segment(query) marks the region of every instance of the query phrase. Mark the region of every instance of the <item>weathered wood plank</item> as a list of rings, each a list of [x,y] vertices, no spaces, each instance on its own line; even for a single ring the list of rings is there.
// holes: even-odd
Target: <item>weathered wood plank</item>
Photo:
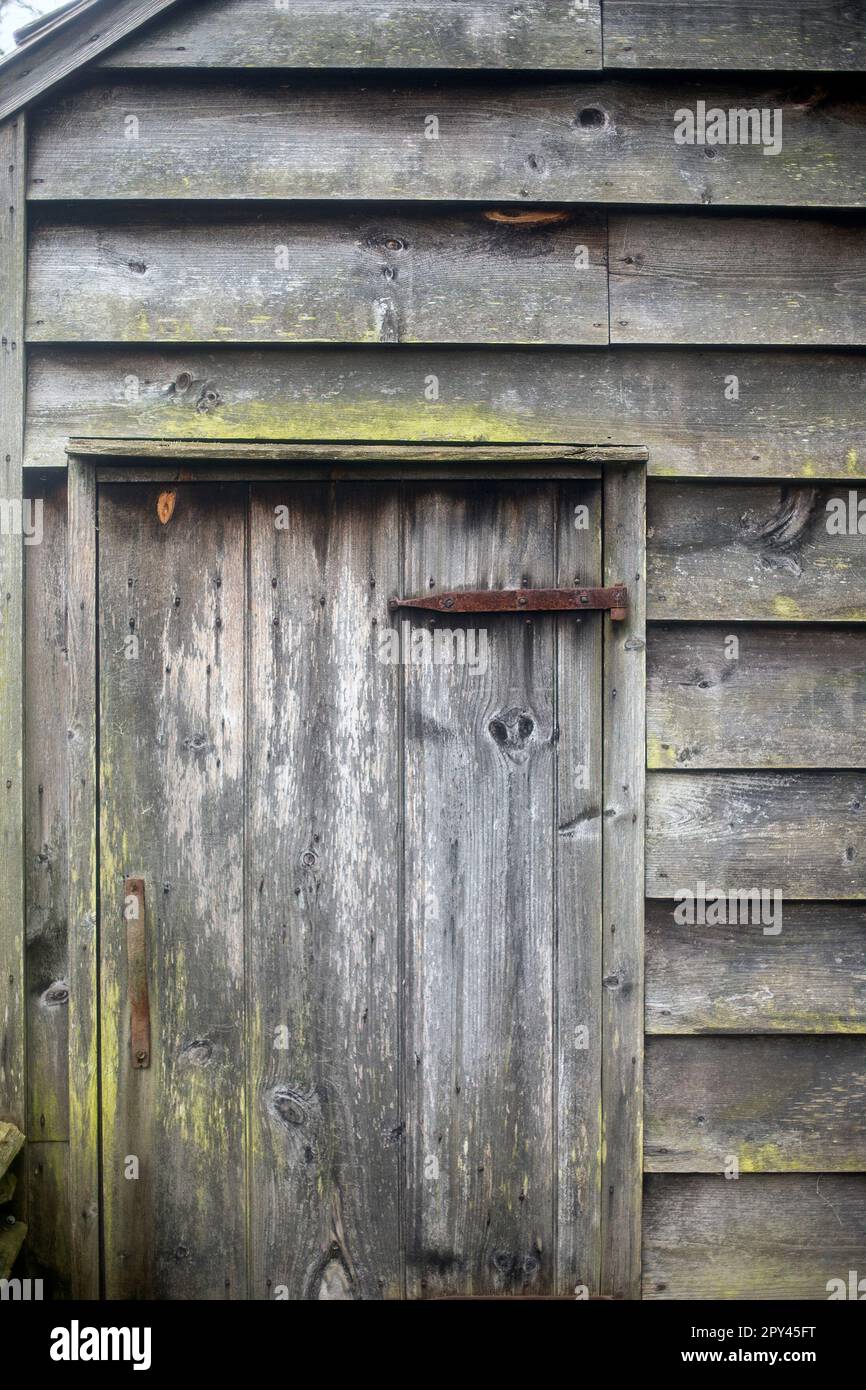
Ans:
[[[769,627],[691,624],[651,626],[648,647],[647,700],[647,764],[654,769],[862,768],[866,763],[866,630],[833,630],[810,625]]]
[[[250,913],[252,1296],[297,1299],[394,1299],[402,1295],[402,1156],[404,1117],[401,1109],[399,1032],[403,922],[400,909],[400,667],[380,660],[379,633],[389,623],[387,599],[400,590],[398,491],[393,485],[297,486],[287,482],[252,489],[250,522],[249,755],[249,849]]]
[[[711,891],[760,890],[806,900],[866,898],[866,882],[862,866],[866,850],[866,777],[861,773],[683,773],[651,772],[647,779],[647,896],[669,898],[685,889],[696,893],[701,882]]]
[[[407,1066],[408,1168],[408,1289],[410,1296],[571,1291],[580,1283],[594,1290],[598,1280],[599,1106],[600,844],[590,805],[598,802],[598,748],[590,745],[599,721],[599,624],[597,616],[579,623],[536,616],[524,622],[486,615],[480,632],[467,617],[469,632],[485,633],[486,660],[476,668],[428,661],[406,668],[406,893],[408,935]],[[412,490],[407,497],[405,591],[475,584],[497,587],[552,582],[557,561],[549,538],[558,534],[560,571],[571,578],[598,566],[599,493],[573,486],[515,484],[503,489],[449,487]],[[588,534],[573,531],[575,505],[588,506]]]
[[[407,667],[405,679],[405,883],[408,991],[406,1029],[408,1145],[407,1282],[409,1298],[453,1294],[552,1292],[555,1277],[553,1191],[553,1055],[536,1040],[552,1038],[554,1026],[550,911],[555,892],[550,819],[554,790],[553,732],[555,715],[553,625],[549,618],[522,623],[485,615],[482,628],[471,618],[435,622],[434,626],[486,634],[487,660],[476,668],[429,663]],[[554,489],[518,486],[514,489],[413,489],[406,498],[404,593],[420,593],[426,588],[505,587],[553,582],[551,535],[556,533]]]
[[[105,1284],[107,1297],[242,1298],[246,1292],[244,957],[244,790],[245,554],[242,490],[228,486],[200,489],[178,485],[175,512],[166,525],[157,516],[158,487],[101,486],[99,512],[101,831],[100,835],[101,1015]],[[146,1069],[133,1065],[124,894],[129,876],[143,878],[152,1056]],[[138,1177],[129,1174],[129,1155],[139,1159]]]
[[[756,6],[752,0],[604,0],[604,29],[605,68],[700,68],[748,70],[800,70],[861,71],[866,69],[866,32],[859,0],[763,0]]]
[[[723,1172],[735,1159],[739,1172],[857,1172],[866,1169],[866,1040],[860,1038],[786,1037],[691,1038],[672,1037],[647,1040],[645,1095],[645,1167],[648,1172]]]
[[[0,1009],[0,1118],[12,1119],[22,1130],[26,1129],[23,776],[23,548],[21,518],[22,465],[25,388],[23,336],[26,217],[24,197],[26,132],[23,117],[0,125],[0,491],[4,512],[0,529],[0,742],[0,979],[4,984]]]
[[[553,353],[499,349],[461,353],[406,348],[277,350],[42,349],[30,351],[26,462],[45,467],[60,465],[70,436],[234,440],[262,439],[544,443],[648,446],[651,472],[667,475],[838,477],[855,479],[866,474],[866,405],[862,389],[863,359],[857,354],[702,352],[691,350],[559,350]],[[725,400],[726,379],[735,370],[740,380],[740,402]]]
[[[736,486],[672,485],[659,481],[650,486],[648,512],[649,534],[649,612],[652,619],[714,620],[729,623],[739,620],[780,620],[790,623],[836,620],[858,622],[866,620],[866,488],[845,486],[741,485]],[[852,465],[860,468],[856,451],[852,452]],[[840,535],[837,518],[845,516]]]
[[[121,40],[144,21],[166,10],[176,0],[112,0],[111,6],[94,0],[68,20],[57,25],[53,34],[42,31],[32,44],[25,43],[11,53],[3,67],[3,96],[0,100],[0,120],[18,110],[70,74],[86,60],[96,58],[113,44]]]
[[[62,95],[34,118],[28,194],[35,199],[342,199],[647,203],[692,205],[866,207],[866,149],[862,140],[863,98],[847,78],[825,79],[821,93],[745,78],[732,85],[675,79],[665,85],[623,79],[550,81],[421,84],[382,78],[248,77],[203,78],[192,85],[187,74],[161,74],[158,80],[144,75],[113,83],[101,79]],[[765,158],[764,147],[749,143],[712,148],[676,142],[677,111],[696,108],[700,100],[710,109],[779,111],[774,130],[783,136],[783,154]]]
[[[612,217],[610,224],[610,304],[611,342],[620,343],[842,346],[863,346],[866,336],[866,227],[838,221],[776,218],[686,216],[647,214]]]
[[[99,1218],[101,1195],[99,1171],[98,941],[97,824],[97,723],[96,648],[97,496],[92,467],[71,457],[68,475],[67,585],[68,719],[67,769],[69,1048],[69,1198],[71,1218],[71,1289],[74,1299],[94,1299],[99,1297]]]
[[[403,68],[596,69],[601,67],[600,0],[531,0],[517,7],[508,0],[455,0],[444,7],[439,0],[285,0],[209,0],[182,9],[111,50],[99,64],[114,69],[182,67],[203,68]]]
[[[43,1280],[43,1295],[45,1299],[67,1299],[70,1295],[70,1270],[71,1266],[68,1173],[69,1147],[65,1142],[31,1142],[28,1146],[28,1183],[30,1190],[30,1205],[27,1240],[24,1255],[26,1277]]]
[[[67,453],[113,460],[121,473],[124,460],[147,460],[181,465],[196,462],[224,463],[237,468],[252,463],[332,462],[351,465],[356,475],[371,476],[356,465],[392,463],[390,479],[403,478],[406,465],[421,474],[422,465],[462,465],[452,470],[454,477],[468,476],[463,470],[479,467],[478,477],[491,475],[499,464],[503,475],[520,476],[523,466],[534,473],[550,465],[550,477],[600,477],[599,465],[608,462],[645,463],[647,451],[638,447],[559,445],[397,444],[341,443],[315,444],[283,441],[226,443],[155,439],[142,440],[93,438],[69,440]],[[186,482],[205,476],[208,471],[196,468]],[[140,477],[141,469],[126,468],[126,475]]]
[[[862,1253],[866,1243],[866,1175],[746,1175],[733,1182],[710,1176],[649,1175],[646,1182],[645,1204],[643,1296],[652,1299],[769,1299],[827,1300],[830,1279],[848,1280],[848,1270],[862,1268]]]
[[[677,923],[671,903],[651,900],[647,910],[646,989],[646,1030],[652,1034],[727,1033],[793,1033],[797,1034],[866,1033],[866,907],[855,904],[790,902],[783,905],[782,931],[777,935],[765,935],[761,924],[721,925]]]
[[[646,565],[645,561],[646,481],[643,468],[611,469],[604,479],[604,583],[627,582],[629,593],[628,619],[623,623],[605,622],[604,672],[605,678],[604,730],[602,1023],[603,1027],[602,1293],[628,1298],[639,1298],[641,1259],[641,1217],[643,1130],[643,1042],[645,758],[643,753],[645,716]]]
[[[600,1290],[601,1264],[603,1116],[600,1102],[604,1059],[603,1001],[599,984],[602,975],[603,921],[601,894],[590,887],[602,883],[602,819],[598,814],[602,782],[603,669],[605,617],[600,613],[579,619],[554,619],[554,652],[556,667],[555,833],[554,856],[556,907],[553,971],[554,1026],[553,1039],[555,1075],[552,1101],[555,1169],[556,1292],[565,1297],[580,1285],[593,1294]],[[593,583],[602,576],[602,486],[562,485],[557,501],[556,583],[561,586]]]
[[[169,212],[163,220],[96,217],[41,221],[30,240],[27,335],[31,341],[121,342],[277,342],[606,344],[608,340],[607,239],[604,221],[595,213],[566,214],[564,220],[536,225],[488,220],[480,210],[464,216],[352,211],[337,217],[301,212],[290,215],[209,212],[205,218]]]
[[[68,1011],[69,989],[67,928],[67,808],[66,769],[68,708],[66,609],[67,599],[67,497],[64,477],[58,474],[55,486],[37,485],[34,504],[42,507],[32,518],[41,528],[41,544],[25,545],[25,685],[28,693],[25,714],[25,845],[28,1090],[28,1133],[31,1140],[65,1140],[68,1136]]]

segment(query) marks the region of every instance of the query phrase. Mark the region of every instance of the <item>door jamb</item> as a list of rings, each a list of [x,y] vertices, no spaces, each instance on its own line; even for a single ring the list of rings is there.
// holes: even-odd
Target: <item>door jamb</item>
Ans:
[[[614,446],[303,444],[101,439],[69,441],[68,509],[70,714],[68,779],[70,1016],[69,1021],[69,1192],[71,1219],[72,1298],[99,1298],[101,1185],[99,1114],[97,728],[97,482],[209,481],[281,476],[298,481],[308,478],[430,478],[598,476],[601,464],[603,508],[603,584],[626,583],[630,595],[627,619],[615,624],[605,620],[603,672],[603,728],[616,734],[603,740],[602,889],[602,1030],[601,1293],[620,1298],[640,1298],[643,1161],[643,1047],[646,567],[646,449]],[[262,471],[259,464],[283,465],[278,470]]]

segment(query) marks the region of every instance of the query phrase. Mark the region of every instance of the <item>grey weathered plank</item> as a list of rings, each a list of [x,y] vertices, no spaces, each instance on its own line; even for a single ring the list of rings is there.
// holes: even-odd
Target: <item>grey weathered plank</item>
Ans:
[[[66,1142],[31,1142],[28,1146],[28,1183],[30,1191],[30,1204],[27,1240],[24,1252],[26,1277],[43,1280],[43,1295],[45,1299],[67,1299],[70,1295],[70,1270],[71,1266],[68,1173],[69,1147]]]
[[[603,1003],[598,983],[602,975],[603,919],[601,896],[590,887],[602,882],[602,819],[599,814],[602,779],[603,660],[606,617],[598,613],[578,620],[555,618],[556,702],[555,870],[556,906],[553,995],[555,1011],[553,1040],[555,1073],[553,1109],[555,1176],[556,1290],[563,1297],[582,1284],[592,1294],[600,1289],[601,1265],[603,1115],[600,1102],[604,1057]],[[556,582],[562,587],[602,580],[602,486],[561,486],[557,502]]]
[[[648,644],[647,707],[647,764],[654,769],[860,768],[866,765],[866,629],[835,630],[810,626],[744,626],[729,624],[652,625]]]
[[[646,462],[646,450],[634,446],[622,447],[582,445],[498,445],[421,443],[385,444],[337,442],[320,444],[279,440],[258,443],[159,439],[142,440],[94,438],[69,440],[67,453],[112,460],[118,473],[124,472],[124,460],[140,460],[177,465],[179,475],[185,463],[196,462],[223,463],[237,469],[251,463],[295,464],[304,462],[345,464],[355,475],[372,476],[358,465],[393,463],[388,478],[404,477],[407,468],[421,476],[423,466],[456,465],[451,470],[443,469],[443,476],[467,477],[463,470],[477,468],[479,477],[491,476],[499,465],[503,475],[520,476],[523,467],[541,476],[540,469],[550,467],[549,477],[600,477],[599,465],[608,462]],[[185,481],[207,476],[207,470],[198,468]],[[142,470],[126,468],[126,474],[140,477]],[[102,464],[99,472],[110,471],[110,465]]]
[[[598,960],[599,843],[590,808],[598,753],[589,746],[598,722],[598,692],[589,690],[598,666],[597,620],[557,625],[545,616],[519,622],[486,616],[487,669],[427,663],[406,670],[406,886],[409,996],[407,1002],[408,1294],[549,1292],[597,1283],[599,1063],[597,976],[586,974]],[[590,507],[590,536],[560,536],[561,571],[598,564],[597,499],[565,486],[557,520],[557,488],[516,484],[508,489],[456,488],[414,489],[407,498],[405,589],[416,593],[430,587],[531,585],[553,579],[555,559],[549,537],[572,518],[577,496]],[[558,789],[564,814],[574,811],[579,824],[564,821],[558,835],[551,822]],[[587,1049],[575,1033],[580,1024],[587,1028]],[[556,725],[564,732],[557,765]]]
[[[555,894],[550,816],[554,791],[554,626],[547,618],[515,623],[506,617],[435,621],[434,627],[487,633],[487,669],[426,664],[407,667],[405,678],[405,883],[408,993],[405,1043],[408,1139],[407,1283],[409,1298],[464,1293],[552,1292],[555,1275],[553,1090],[554,1060],[549,1045],[554,1029],[551,905]],[[406,502],[404,593],[462,587],[516,587],[527,574],[535,584],[552,581],[555,504],[552,486],[512,489],[413,489]],[[537,797],[541,825],[529,814]]]
[[[866,489],[853,483],[813,488],[805,482],[798,485],[675,486],[659,480],[650,487],[648,513],[648,564],[649,614],[652,619],[716,620],[729,623],[739,620],[781,620],[789,624],[823,620],[866,621],[866,544],[856,528],[857,507],[863,508],[859,519],[866,528]],[[855,525],[835,534],[836,511],[855,516]],[[856,448],[851,451],[852,470],[860,468]]]
[[[679,1176],[650,1174],[646,1182],[643,1292],[645,1298],[687,1300],[724,1299],[760,1299],[827,1300],[829,1279],[841,1279],[847,1284],[849,1270],[862,1268],[862,1254],[866,1241],[866,1175],[746,1175],[728,1182],[717,1176]]]
[[[387,599],[399,589],[398,493],[393,485],[296,486],[286,483],[252,488],[250,521],[249,754],[249,988],[250,992],[252,1297],[372,1299],[399,1298],[402,1290],[401,1159],[404,1132],[400,1098],[401,882],[399,667],[379,661],[379,632],[388,622]],[[277,507],[287,508],[277,529]]]
[[[651,1172],[723,1172],[733,1158],[741,1172],[857,1172],[866,1169],[866,1039],[807,1037],[649,1038],[646,1051],[645,1110],[645,1168]]]
[[[862,866],[866,848],[866,775],[844,771],[821,773],[685,773],[651,772],[647,779],[647,895],[668,898],[686,889],[696,893],[699,882],[724,893],[739,889],[781,890],[785,897],[809,900],[866,898],[866,882]]]
[[[27,694],[25,717],[25,828],[27,1016],[28,1052],[28,1133],[31,1140],[62,1140],[68,1137],[68,1069],[67,816],[66,767],[67,737],[67,639],[66,635],[67,505],[65,481],[61,473],[53,486],[40,486],[34,501],[41,504],[42,544],[25,546],[25,683]]]
[[[502,349],[461,353],[381,347],[374,352],[341,349],[251,350],[41,348],[30,351],[26,462],[47,467],[61,465],[70,436],[224,440],[274,439],[553,443],[649,446],[649,471],[664,475],[862,477],[866,468],[866,409],[862,392],[863,359],[855,354],[702,352],[693,350],[561,350],[551,353]],[[733,370],[739,374],[742,395],[736,404],[725,399],[725,379]]]
[[[630,593],[627,622],[605,624],[604,788],[603,813],[603,898],[602,1017],[603,1027],[602,1292],[628,1298],[639,1297],[641,1258],[641,1216],[643,1124],[643,969],[645,772],[643,749],[645,721],[646,568],[645,559],[646,483],[643,468],[610,469],[604,480],[604,583],[626,582]]]
[[[866,32],[859,0],[762,0],[756,5],[750,0],[604,0],[604,38],[605,68],[699,68],[749,70],[801,70],[860,71],[866,69]]]
[[[0,978],[3,982],[3,1005],[0,1023],[0,1117],[14,1120],[22,1130],[26,1128],[23,790],[23,542],[13,509],[21,503],[25,380],[23,338],[26,214],[24,195],[25,169],[25,125],[23,117],[0,125],[0,429],[0,493],[5,509],[0,536],[0,670],[3,676],[0,686]]]
[[[287,215],[207,212],[206,217],[171,213],[160,220],[85,216],[41,221],[30,240],[27,333],[29,341],[124,342],[395,342],[605,344],[608,340],[606,228],[597,213],[577,213],[560,222],[529,225],[487,220],[481,211],[456,216],[406,211],[349,212],[336,217],[303,212]]]
[[[67,737],[67,876],[69,1012],[69,1198],[71,1217],[71,1296],[91,1300],[99,1296],[99,1220],[100,1206],[99,1145],[98,968],[97,798],[96,585],[97,559],[97,507],[95,478],[89,465],[71,457],[68,475],[67,575],[68,728]]]
[[[612,217],[610,223],[610,307],[612,343],[862,346],[866,339],[866,227],[837,221],[776,218],[683,216],[651,213]]]
[[[11,53],[2,67],[3,96],[0,100],[0,121],[49,89],[85,62],[95,58],[148,19],[166,10],[176,0],[112,0],[111,5],[95,0],[91,3],[82,5],[76,14],[56,25],[52,34],[43,29],[32,43],[25,43]]]
[[[100,487],[100,769],[101,1058],[105,1221],[105,1285],[107,1297],[242,1298],[246,1291],[244,960],[244,798],[245,544],[240,489],[178,487],[174,517],[163,526],[155,512],[159,487]],[[143,877],[152,1049],[148,1068],[132,1067],[123,884],[132,875]],[[139,1177],[129,1178],[129,1155],[139,1158]]]
[[[857,904],[785,902],[780,934],[766,936],[760,924],[712,925],[675,922],[673,904],[653,900],[647,908],[646,995],[646,1030],[652,1034],[723,1033],[793,1033],[797,1034],[866,1033],[866,907]]]
[[[826,81],[821,99],[805,99],[801,89],[744,78],[735,84],[675,79],[664,85],[627,79],[503,82],[427,85],[378,77],[352,78],[204,78],[193,86],[183,74],[139,75],[113,84],[102,79],[56,98],[34,121],[28,189],[31,198],[234,200],[250,198],[553,201],[694,205],[857,207],[866,205],[866,151],[860,136],[860,99],[844,80]],[[760,145],[731,144],[714,150],[675,141],[675,113],[702,100],[710,108],[782,111],[783,154],[766,157]]]
[[[593,69],[601,67],[600,0],[531,0],[517,7],[509,0],[455,0],[444,6],[437,0],[292,0],[276,5],[273,0],[202,0],[194,6],[186,6],[110,51],[99,64],[114,69],[182,67],[337,68],[414,68]]]

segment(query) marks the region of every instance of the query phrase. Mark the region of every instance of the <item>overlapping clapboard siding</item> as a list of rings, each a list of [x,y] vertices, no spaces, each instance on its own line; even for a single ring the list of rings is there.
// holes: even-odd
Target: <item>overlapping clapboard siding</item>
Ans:
[[[99,62],[112,69],[179,67],[409,67],[588,68],[601,66],[601,37],[603,33],[605,66],[633,68],[797,69],[862,70],[866,65],[866,43],[859,0],[762,0],[757,6],[753,0],[604,0],[602,22],[596,0],[530,0],[516,7],[508,0],[452,0],[446,7],[436,0],[298,0],[279,6],[272,0],[200,0],[109,51]]]
[[[91,81],[54,99],[34,120],[28,186],[30,199],[178,200],[311,199],[570,201],[585,203],[660,204],[690,206],[859,208],[866,205],[866,148],[862,139],[863,92],[852,78],[827,77],[804,93],[802,82],[722,77],[657,81],[627,77],[489,79],[442,78],[437,84],[357,74],[209,76],[170,72]],[[710,147],[675,142],[676,112],[702,101],[710,108],[781,111],[784,147],[776,157],[749,143]]]
[[[866,618],[866,536],[828,529],[828,503],[866,501],[866,230],[866,107],[853,73],[866,69],[862,8],[853,1],[605,0],[526,1],[328,0],[195,0],[106,53],[96,74],[49,102],[32,124],[27,464],[60,468],[69,436],[589,442],[649,447],[648,600],[647,1088],[644,1295],[651,1298],[826,1298],[826,1281],[856,1267],[866,1239],[866,1160],[862,1118],[866,1036],[866,938],[863,623]],[[703,876],[710,887],[749,887],[756,876],[785,892],[783,929],[676,923],[670,894]],[[674,112],[697,104],[782,110],[784,151],[676,145]],[[49,1016],[34,993],[30,1018],[38,1040],[29,1110],[63,1135],[63,1079],[53,1072],[61,1010]],[[32,863],[31,981],[60,974],[62,909],[46,864]],[[64,1143],[33,1147],[47,1218],[62,1206]],[[51,845],[53,812],[38,790],[44,749],[28,771],[29,836]],[[48,644],[28,653],[30,680],[46,680],[56,658]],[[560,220],[507,221],[540,204]],[[731,1153],[743,1172],[737,1182],[720,1176]],[[32,568],[33,597],[52,580]],[[443,69],[418,79],[399,69]]]

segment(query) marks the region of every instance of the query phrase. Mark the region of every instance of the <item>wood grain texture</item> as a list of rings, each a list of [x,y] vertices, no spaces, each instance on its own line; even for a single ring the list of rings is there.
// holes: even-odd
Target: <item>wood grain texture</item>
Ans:
[[[123,342],[277,342],[606,344],[608,340],[606,229],[598,214],[574,214],[566,221],[537,226],[488,221],[480,211],[458,217],[434,213],[349,211],[337,217],[302,211],[286,215],[208,211],[201,217],[169,209],[160,220],[85,214],[78,220],[42,220],[30,241],[27,335],[30,341]]]
[[[647,906],[646,993],[646,1029],[649,1034],[725,1033],[866,1034],[866,906],[844,903],[784,903],[781,933],[765,936],[761,924],[719,925],[676,923],[672,904],[653,900]]]
[[[0,496],[4,504],[0,548],[0,701],[0,978],[3,982],[3,997],[0,1006],[0,1118],[14,1121],[19,1128],[26,1130],[23,779],[23,540],[15,512],[21,503],[25,378],[23,335],[26,217],[24,197],[26,132],[23,117],[0,125]]]
[[[759,5],[744,0],[604,0],[605,66],[610,68],[673,69],[799,70],[862,71],[866,68],[866,36],[861,5],[853,0],[762,0]]]
[[[67,619],[67,501],[65,481],[59,474],[54,486],[40,486],[33,504],[41,504],[41,544],[25,546],[25,810],[26,938],[28,1069],[28,1134],[31,1140],[64,1140],[68,1138],[68,1008],[69,1002],[67,812],[66,771],[68,710]]]
[[[94,81],[57,98],[34,119],[28,192],[34,199],[321,199],[554,201],[731,206],[858,207],[866,205],[866,154],[861,136],[863,97],[849,78],[824,79],[821,92],[745,78],[733,84],[675,79],[664,85],[625,79],[508,82],[443,80],[437,85],[346,75],[337,84],[333,78],[203,77],[193,83],[185,73]],[[675,112],[695,108],[700,99],[710,108],[782,111],[784,146],[782,155],[766,157],[760,145],[718,146],[709,160],[705,147],[676,143]]]
[[[866,1175],[746,1175],[733,1182],[714,1176],[650,1175],[646,1183],[645,1208],[643,1297],[650,1299],[827,1300],[829,1280],[840,1278],[847,1282],[849,1269],[862,1268],[862,1253],[866,1239]]]
[[[394,1299],[402,1293],[402,1148],[400,1014],[402,923],[400,908],[401,727],[399,716],[400,667],[379,661],[379,630],[388,623],[387,599],[400,588],[398,491],[393,485],[296,486],[284,483],[252,489],[250,522],[249,757],[249,987],[250,995],[252,1296],[297,1299]]]
[[[600,847],[592,794],[597,795],[598,752],[590,742],[598,727],[599,620],[485,615],[481,624],[468,617],[433,622],[486,633],[488,659],[484,669],[429,663],[407,666],[405,680],[406,770],[405,885],[410,989],[406,1026],[408,1150],[408,1293],[411,1298],[463,1293],[517,1294],[597,1287],[600,1037],[598,1014]],[[598,498],[566,486],[558,512],[556,488],[519,485],[505,489],[414,490],[408,497],[405,542],[407,592],[468,586],[507,587],[552,582],[556,561],[550,538],[559,534],[562,570],[585,572],[598,564]],[[581,541],[567,532],[578,498],[590,507],[590,531]],[[557,795],[567,788],[578,821],[551,825]]]
[[[65,1142],[31,1142],[28,1146],[28,1179],[30,1202],[27,1240],[24,1252],[25,1277],[43,1280],[43,1295],[46,1300],[66,1299],[70,1298],[70,1273],[71,1263],[68,1171],[69,1145]]]
[[[851,485],[820,486],[755,484],[730,486],[674,485],[659,481],[650,486],[648,512],[649,615],[652,619],[781,621],[788,624],[829,620],[860,622],[866,619],[866,546],[856,524],[866,521],[866,487]],[[855,515],[855,525],[836,535],[834,517]]]
[[[93,469],[71,457],[68,474],[67,584],[68,720],[67,774],[69,1019],[69,1196],[71,1219],[71,1293],[75,1299],[96,1299],[100,1290],[99,1222],[101,1196],[99,1166],[98,937],[97,804],[96,578],[97,568],[97,498]]]
[[[273,0],[207,0],[194,6],[186,6],[110,51],[99,64],[113,69],[182,67],[201,68],[408,68],[595,69],[601,67],[600,0],[574,5],[571,0],[531,0],[517,7],[508,0],[457,0],[444,6],[437,0],[291,0],[277,6]]]
[[[645,824],[645,655],[646,633],[646,481],[643,468],[613,469],[604,478],[604,583],[626,583],[630,594],[626,622],[605,625],[604,671],[603,930],[602,979],[603,1072],[602,1077],[603,1155],[602,1164],[602,1293],[633,1299],[640,1297],[643,1122],[643,1020]]]
[[[244,988],[244,693],[246,600],[243,527],[238,525],[238,492],[230,486],[205,490],[180,486],[172,522],[162,526],[156,514],[158,487],[100,487],[100,960],[105,1280],[107,1297],[242,1299],[246,1291]],[[152,1049],[150,1068],[134,1069],[130,1055],[130,1012],[123,883],[132,875],[144,877]],[[139,1160],[138,1176],[129,1174],[129,1156]]]
[[[31,44],[22,44],[19,51],[13,51],[3,68],[3,96],[0,100],[0,120],[16,111],[72,73],[85,62],[94,58],[150,18],[166,10],[176,0],[112,0],[111,6],[94,0],[67,22],[57,25],[53,33],[42,32]]]
[[[325,444],[285,441],[228,443],[215,441],[156,439],[143,440],[92,438],[70,440],[66,452],[96,458],[101,476],[110,471],[139,478],[145,470],[140,464],[132,469],[129,462],[141,460],[155,464],[153,471],[166,475],[160,464],[176,464],[179,474],[186,463],[212,463],[212,474],[220,463],[245,473],[247,464],[273,464],[282,466],[295,464],[334,465],[334,476],[340,464],[357,476],[372,476],[370,465],[390,466],[390,472],[380,477],[395,480],[409,473],[421,477],[426,464],[437,470],[443,465],[441,476],[473,476],[471,470],[478,467],[477,477],[488,477],[500,470],[503,476],[521,477],[523,467],[536,476],[595,478],[600,476],[600,465],[607,462],[646,463],[646,450],[633,446],[550,445],[390,444],[332,442]],[[208,469],[196,467],[184,481],[208,478]],[[543,468],[551,468],[550,474],[542,475]],[[300,476],[292,466],[291,477]]]
[[[834,221],[793,221],[785,218],[723,217],[642,214],[610,218],[610,304],[611,342],[620,343],[834,346],[863,346],[866,337],[866,227]]]
[[[29,357],[27,464],[62,467],[68,438],[79,436],[222,440],[274,439],[597,444],[648,446],[651,472],[662,475],[832,477],[855,480],[866,472],[866,408],[862,390],[863,360],[856,354],[698,352],[694,350],[559,350],[553,353],[498,349],[459,353],[383,346],[370,353],[329,348],[287,351],[123,348],[33,349]],[[740,375],[740,402],[725,400],[725,380],[732,371]]]
[[[862,866],[866,848],[866,775],[845,771],[833,773],[685,773],[651,772],[647,779],[647,892],[650,897],[670,898],[685,888],[695,893],[700,882],[713,891],[752,890],[781,891],[785,897],[809,900],[864,898],[866,887]]]
[[[645,1113],[645,1165],[647,1172],[724,1172],[732,1157],[742,1172],[859,1172],[866,1168],[866,1039],[806,1037],[670,1038],[649,1038],[646,1051]]]
[[[653,769],[861,768],[866,764],[866,631],[805,626],[760,626],[685,624],[653,625],[649,635],[647,689],[647,763]]]

